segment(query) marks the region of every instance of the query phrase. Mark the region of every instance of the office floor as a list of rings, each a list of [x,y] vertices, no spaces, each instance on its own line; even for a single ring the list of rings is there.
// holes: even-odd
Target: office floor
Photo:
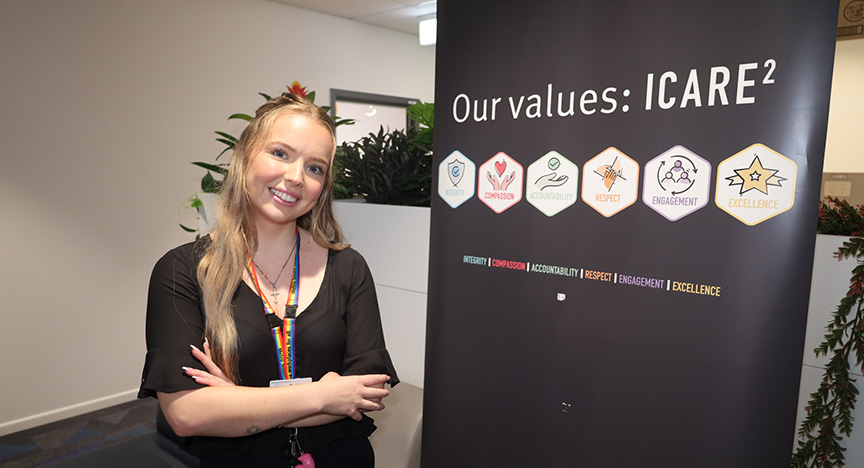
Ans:
[[[155,431],[156,424],[155,419],[157,402],[154,398],[130,402],[0,437],[0,465],[4,468],[21,468],[42,466],[51,463]]]

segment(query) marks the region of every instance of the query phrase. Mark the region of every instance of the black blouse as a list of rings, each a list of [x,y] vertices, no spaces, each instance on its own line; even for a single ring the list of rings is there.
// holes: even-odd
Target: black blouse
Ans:
[[[338,251],[330,249],[320,290],[310,305],[297,316],[295,338],[296,376],[318,380],[330,370],[344,375],[389,374],[391,386],[399,382],[385,345],[372,275],[362,256],[351,248]],[[169,393],[203,387],[182,372],[182,367],[204,368],[190,353],[190,343],[202,348],[204,332],[204,316],[196,270],[199,261],[210,239],[205,237],[196,242],[183,245],[170,251],[158,261],[152,273],[148,297],[146,326],[147,354],[138,398],[155,396],[157,392]],[[279,365],[270,328],[260,297],[242,281],[234,294],[232,303],[239,340],[239,378],[243,386],[268,387],[270,381],[279,379]],[[374,429],[370,418],[359,423],[345,419],[323,426],[301,430],[301,443],[306,451],[311,451],[349,432],[359,436],[368,436]],[[191,452],[201,455],[215,454],[234,449],[269,452],[271,448],[257,446],[256,440],[264,441],[269,437],[285,441],[281,435],[267,434],[285,430],[272,430],[253,436],[236,439],[196,437],[188,444]],[[272,449],[281,450],[281,443]]]

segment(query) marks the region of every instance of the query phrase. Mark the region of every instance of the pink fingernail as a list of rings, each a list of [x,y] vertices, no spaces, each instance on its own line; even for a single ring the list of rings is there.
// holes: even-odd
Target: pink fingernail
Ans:
[[[190,344],[190,346],[193,350],[200,351],[196,346]]]

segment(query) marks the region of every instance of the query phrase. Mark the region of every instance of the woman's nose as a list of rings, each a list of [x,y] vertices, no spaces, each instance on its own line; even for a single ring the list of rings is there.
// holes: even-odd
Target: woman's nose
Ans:
[[[303,184],[303,164],[299,161],[295,161],[294,163],[289,165],[286,169],[284,176],[285,181],[290,181],[297,185],[302,186]]]

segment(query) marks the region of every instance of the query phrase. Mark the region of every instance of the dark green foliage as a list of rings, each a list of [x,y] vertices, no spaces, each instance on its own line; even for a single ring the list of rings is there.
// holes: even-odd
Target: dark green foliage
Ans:
[[[338,187],[345,194],[362,197],[371,203],[417,206],[429,206],[431,199],[432,159],[431,154],[414,143],[419,131],[417,128],[410,128],[406,131],[394,131],[387,134],[382,127],[377,133],[372,133],[354,143],[343,143],[339,148],[334,168],[334,177]]]
[[[410,118],[417,123],[420,127],[414,139],[414,143],[426,152],[431,153],[433,148],[434,109],[434,103],[427,103],[419,102],[416,104],[412,105],[407,108],[407,112]]]
[[[855,366],[864,366],[864,266],[864,238],[860,237],[864,226],[864,209],[853,207],[846,202],[835,198],[830,198],[820,206],[818,226],[819,233],[854,236],[834,253],[839,260],[853,258],[859,262],[853,270],[849,288],[833,315],[833,320],[827,324],[823,342],[814,350],[816,355],[831,356],[818,391],[811,394],[806,408],[806,415],[798,432],[799,442],[790,465],[795,468],[822,468],[841,467],[845,465],[845,448],[840,445],[842,438],[851,436],[854,419],[852,415],[859,392],[855,385],[855,379],[850,378],[850,358],[854,357]]]
[[[817,232],[821,234],[852,236],[861,236],[864,231],[864,206],[854,207],[844,200],[830,197],[822,201],[820,205]]]
[[[354,194],[346,185],[345,171],[341,161],[344,159],[344,144],[337,147],[334,157],[332,172],[334,184],[333,185],[335,199],[349,199],[354,198]]]
[[[334,164],[334,190],[337,199],[361,197],[372,203],[419,206],[430,206],[431,198],[432,162],[434,115],[434,104],[420,102],[407,108],[407,114],[419,125],[404,132],[400,131],[385,134],[382,127],[377,134],[371,133],[357,142],[344,144],[337,148]]]

